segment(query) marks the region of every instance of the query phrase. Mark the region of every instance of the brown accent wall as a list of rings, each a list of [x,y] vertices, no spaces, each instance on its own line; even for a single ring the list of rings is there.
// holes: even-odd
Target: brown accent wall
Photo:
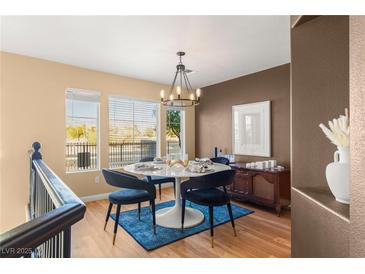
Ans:
[[[242,104],[270,100],[272,109],[272,133],[271,137],[272,145],[272,158],[277,160],[284,165],[289,165],[290,159],[290,65],[286,64],[277,67],[224,82],[203,88],[203,95],[201,99],[201,103],[196,109],[196,153],[198,157],[209,157],[213,156],[214,147],[222,148],[223,153],[232,153],[232,106]],[[255,161],[269,158],[264,157],[244,156],[236,156],[237,161]]]
[[[349,106],[349,16],[321,16],[297,26],[291,30],[291,74],[292,88],[291,92],[292,104],[292,163],[291,167],[292,173],[292,257],[349,257],[349,237],[350,229],[349,206],[336,202],[328,187],[325,175],[326,165],[333,161],[333,154],[336,148],[325,136],[318,125],[324,123],[344,113],[344,109]]]
[[[333,154],[336,148],[325,136],[318,126],[321,123],[327,124],[328,121],[344,113],[344,109],[349,106],[349,31],[348,16],[322,16],[295,28],[291,31],[292,63],[292,173],[293,178],[292,183],[295,187],[328,187],[324,172],[327,164],[333,161]]]
[[[293,191],[291,196],[292,200],[291,213],[292,222],[291,233],[292,238],[291,253],[291,257],[295,258],[302,257],[310,258],[337,257],[349,257],[349,235],[350,227],[348,221],[339,217],[316,203],[313,199],[306,197],[295,191]]]
[[[350,257],[365,257],[365,167],[365,31],[365,16],[350,16],[350,107],[350,116],[351,134],[350,138],[351,160],[351,205],[350,209],[351,223],[350,246]]]

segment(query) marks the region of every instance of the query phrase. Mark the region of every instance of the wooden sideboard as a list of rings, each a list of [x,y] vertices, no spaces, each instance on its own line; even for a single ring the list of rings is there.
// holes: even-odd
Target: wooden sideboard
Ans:
[[[283,170],[278,170],[266,169],[262,170],[246,168],[244,163],[235,163],[230,165],[236,172],[235,178],[233,184],[226,188],[232,199],[251,202],[257,204],[273,208],[274,207],[279,217],[282,207],[290,204],[290,170],[286,168]]]

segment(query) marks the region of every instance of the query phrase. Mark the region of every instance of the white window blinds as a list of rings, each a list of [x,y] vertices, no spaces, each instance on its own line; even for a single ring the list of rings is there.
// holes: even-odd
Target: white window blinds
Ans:
[[[109,97],[109,128],[110,132],[109,136],[110,142],[140,142],[144,140],[148,141],[157,141],[158,121],[159,104],[151,102],[127,99],[120,97]]]

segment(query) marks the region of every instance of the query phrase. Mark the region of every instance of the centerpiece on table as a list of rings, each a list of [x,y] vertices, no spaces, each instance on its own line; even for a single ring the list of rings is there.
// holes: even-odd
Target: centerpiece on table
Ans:
[[[337,146],[337,149],[334,153],[334,162],[327,165],[326,170],[326,178],[330,189],[332,193],[335,197],[338,202],[346,204],[350,204],[350,161],[349,138],[350,132],[348,111],[349,110],[345,109],[345,115],[342,115],[338,118],[328,122],[329,129],[321,123],[319,126],[328,138],[333,144]]]
[[[188,154],[183,154],[180,159],[171,160],[171,156],[168,154],[166,157],[166,164],[170,167],[172,167],[176,165],[180,165],[184,167],[187,167],[189,163],[188,156]]]

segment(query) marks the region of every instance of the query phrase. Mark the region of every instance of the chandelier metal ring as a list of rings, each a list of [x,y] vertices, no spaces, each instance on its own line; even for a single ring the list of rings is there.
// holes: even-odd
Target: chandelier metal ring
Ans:
[[[182,58],[185,54],[185,52],[180,51],[176,53],[179,57],[179,62],[176,67],[175,75],[171,86],[169,91],[169,95],[165,99],[165,91],[161,90],[160,94],[161,98],[161,104],[166,106],[181,107],[187,107],[199,105],[200,101],[201,91],[199,88],[194,91],[191,85],[186,71],[185,66],[182,62]],[[180,84],[175,87],[176,82]]]

